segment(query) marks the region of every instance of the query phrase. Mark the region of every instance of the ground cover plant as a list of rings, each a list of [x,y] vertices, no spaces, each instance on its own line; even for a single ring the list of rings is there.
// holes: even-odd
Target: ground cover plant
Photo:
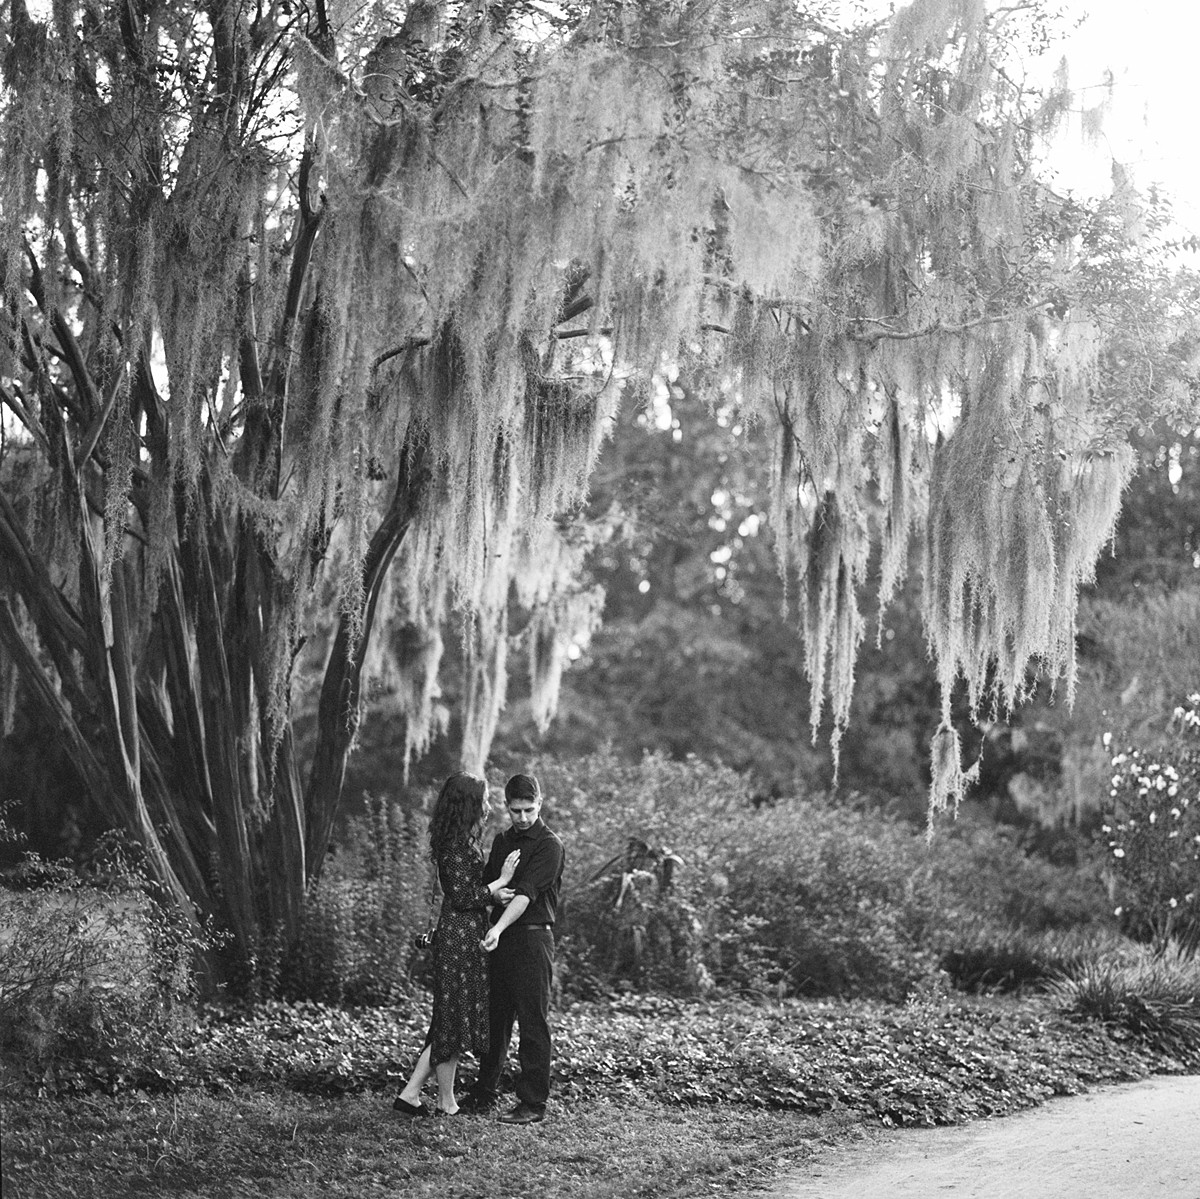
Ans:
[[[545,1125],[513,1131],[482,1117],[402,1123],[390,1112],[390,1099],[422,1036],[427,1005],[364,1009],[273,1003],[241,1011],[209,1009],[163,1053],[157,1068],[115,1084],[101,1066],[61,1077],[54,1095],[9,1086],[4,1099],[4,1194],[15,1199],[153,1194],[294,1196],[489,1195],[599,1199],[620,1195],[689,1196],[742,1193],[766,1185],[826,1141],[855,1136],[866,1124],[929,1125],[1015,1111],[1047,1098],[1162,1071],[1200,1070],[1200,1049],[1173,1054],[1115,1024],[1072,1019],[1043,1000],[956,998],[932,992],[903,1006],[861,1001],[684,1000],[634,995],[603,1003],[575,1003],[557,1014],[556,1100]]]

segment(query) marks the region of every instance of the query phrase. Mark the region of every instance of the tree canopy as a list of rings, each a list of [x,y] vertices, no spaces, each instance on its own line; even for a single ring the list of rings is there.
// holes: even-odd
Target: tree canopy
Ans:
[[[918,0],[885,21],[840,29],[823,3],[653,0],[554,6],[531,0],[389,3],[59,0],[46,12],[13,0],[3,55],[0,394],[0,637],[7,667],[67,746],[87,787],[144,846],[163,884],[189,909],[224,921],[248,963],[296,926],[305,885],[322,860],[358,722],[364,671],[390,670],[402,684],[408,749],[420,753],[433,728],[444,628],[458,613],[467,665],[461,760],[482,764],[503,702],[511,633],[527,645],[538,712],[550,717],[565,647],[594,624],[598,597],[574,581],[584,544],[577,511],[617,404],[638,401],[665,370],[685,369],[696,391],[726,399],[767,432],[775,544],[804,639],[814,725],[829,704],[836,743],[848,717],[872,529],[882,540],[881,603],[895,594],[916,537],[924,544],[925,621],[943,692],[943,724],[934,742],[934,803],[957,797],[965,783],[948,707],[954,681],[965,677],[973,705],[1017,701],[1033,664],[1072,679],[1076,592],[1110,533],[1132,458],[1123,438],[1141,399],[1101,387],[1101,350],[1120,307],[1087,277],[1080,209],[1037,180],[1038,141],[1065,104],[1022,83],[1016,50],[1045,38],[1045,16],[1027,4],[989,11],[983,0]],[[298,762],[290,730],[291,681],[307,636],[329,629],[314,760]]]

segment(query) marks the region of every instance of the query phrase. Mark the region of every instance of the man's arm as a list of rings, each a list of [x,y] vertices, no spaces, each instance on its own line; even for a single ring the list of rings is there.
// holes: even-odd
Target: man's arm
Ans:
[[[553,885],[560,872],[564,855],[561,844],[554,836],[545,836],[539,840],[533,849],[528,862],[522,861],[522,866],[512,884],[518,897],[526,896],[529,903],[534,902],[540,893]]]
[[[525,911],[531,901],[528,895],[519,892],[505,908],[499,919],[488,931],[480,943],[483,949],[489,953],[496,949],[501,935],[505,929],[518,919]]]

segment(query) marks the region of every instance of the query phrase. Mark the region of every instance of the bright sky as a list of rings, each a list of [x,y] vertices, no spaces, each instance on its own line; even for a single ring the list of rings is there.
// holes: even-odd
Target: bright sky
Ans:
[[[1112,159],[1129,168],[1135,184],[1142,189],[1153,183],[1161,184],[1173,202],[1178,223],[1200,234],[1200,110],[1196,98],[1200,72],[1196,51],[1200,38],[1200,5],[1193,0],[1062,0],[1068,18],[1089,17],[1061,48],[1069,63],[1069,80],[1079,106],[1093,107],[1105,98],[1105,72],[1112,71],[1113,87],[1099,142],[1086,147],[1078,123],[1059,149],[1055,160],[1065,185],[1069,182],[1078,193],[1101,194],[1110,184]]]

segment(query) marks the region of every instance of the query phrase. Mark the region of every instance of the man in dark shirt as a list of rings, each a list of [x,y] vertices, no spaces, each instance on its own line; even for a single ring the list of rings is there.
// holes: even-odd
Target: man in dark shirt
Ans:
[[[481,942],[490,955],[490,1045],[480,1064],[479,1079],[464,1101],[468,1110],[491,1110],[497,1103],[499,1081],[515,1021],[519,1027],[518,1060],[521,1070],[515,1085],[518,1103],[499,1118],[503,1123],[526,1124],[542,1121],[549,1093],[552,1050],[548,1018],[554,954],[553,933],[565,859],[563,843],[540,819],[542,796],[537,778],[519,773],[508,780],[504,791],[511,827],[495,836],[483,876],[484,885],[498,878],[505,859],[512,850],[520,850],[520,860],[510,885],[515,893]]]

